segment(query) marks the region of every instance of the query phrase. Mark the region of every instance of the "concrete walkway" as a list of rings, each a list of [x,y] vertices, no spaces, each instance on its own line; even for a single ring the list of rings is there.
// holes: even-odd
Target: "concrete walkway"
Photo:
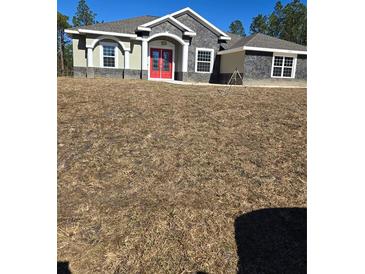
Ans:
[[[246,87],[256,87],[277,88],[306,88],[307,84],[306,80],[290,79],[265,79],[261,80],[244,80],[243,86]],[[174,80],[165,80],[162,82],[173,83],[171,84],[190,85],[211,86],[221,86],[219,87],[230,86],[225,84],[201,83],[191,82],[186,82]],[[236,87],[241,87],[241,85],[232,85],[233,87],[238,86]]]

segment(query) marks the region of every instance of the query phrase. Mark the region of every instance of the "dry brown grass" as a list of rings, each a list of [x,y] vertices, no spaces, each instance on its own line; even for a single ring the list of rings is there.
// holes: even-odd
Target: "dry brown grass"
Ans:
[[[58,261],[69,261],[72,273],[191,273],[195,271],[204,271],[210,273],[236,273],[237,257],[234,230],[234,219],[244,213],[263,208],[292,207],[306,207],[306,89],[286,89],[232,88],[227,96],[220,95],[214,86],[184,86],[138,80],[96,79],[81,79],[59,78],[58,83]]]

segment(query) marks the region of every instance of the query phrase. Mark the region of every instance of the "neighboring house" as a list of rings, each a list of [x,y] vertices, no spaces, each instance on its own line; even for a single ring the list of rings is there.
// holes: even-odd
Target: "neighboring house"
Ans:
[[[244,78],[256,79],[269,78],[295,78],[306,79],[306,47],[301,45],[260,34],[242,37],[232,34],[226,34],[188,7],[176,12],[161,17],[149,16],[143,16],[107,23],[102,23],[76,28],[72,28],[65,31],[72,37],[73,47],[74,76],[93,77],[97,76],[187,81],[192,82],[218,82],[225,83],[236,68],[242,73]]]

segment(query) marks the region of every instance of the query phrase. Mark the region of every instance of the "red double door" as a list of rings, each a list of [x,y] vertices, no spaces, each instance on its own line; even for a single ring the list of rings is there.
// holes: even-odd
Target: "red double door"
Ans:
[[[155,78],[172,79],[172,50],[168,49],[164,49],[152,48],[150,50],[150,76],[151,78]]]

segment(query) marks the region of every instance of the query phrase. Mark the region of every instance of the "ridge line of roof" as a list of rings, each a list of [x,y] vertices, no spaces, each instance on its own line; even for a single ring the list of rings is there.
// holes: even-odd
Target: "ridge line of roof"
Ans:
[[[231,48],[232,48],[237,44],[243,40],[246,39],[248,40],[243,44],[249,43],[247,42],[252,41],[252,39],[256,37],[258,33],[255,33],[248,36],[245,36],[241,37],[238,41],[234,42],[236,43],[232,45]]]

